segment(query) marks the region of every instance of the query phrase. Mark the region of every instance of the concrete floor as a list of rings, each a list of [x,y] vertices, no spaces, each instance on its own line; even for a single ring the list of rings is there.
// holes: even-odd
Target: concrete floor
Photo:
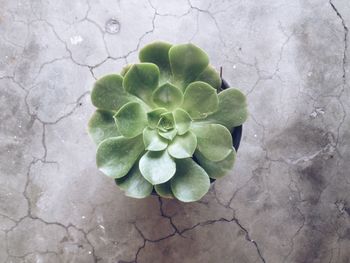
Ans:
[[[350,36],[350,2],[346,0],[256,1],[202,0],[98,0],[60,1],[38,0],[0,0],[0,262],[34,262],[109,262],[212,263],[295,262],[350,263]],[[207,50],[215,68],[223,67],[223,76],[232,86],[240,88],[248,97],[250,116],[244,127],[244,134],[235,167],[230,175],[216,182],[209,193],[200,202],[187,204],[150,197],[141,201],[125,197],[109,178],[102,175],[95,167],[95,147],[86,132],[87,122],[94,110],[89,99],[89,93],[96,78],[108,73],[117,72],[127,63],[136,61],[139,48],[157,38],[175,43],[192,42]]]

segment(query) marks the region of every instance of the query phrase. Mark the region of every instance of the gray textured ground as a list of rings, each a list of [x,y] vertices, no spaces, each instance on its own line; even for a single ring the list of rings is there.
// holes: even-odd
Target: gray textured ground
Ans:
[[[266,262],[278,263],[287,262],[350,262],[350,69],[350,2],[346,0],[255,1],[173,0],[119,0],[98,1],[0,0],[0,258],[0,262],[102,262],[186,262],[235,262],[239,263]],[[114,185],[113,181],[103,176],[95,167],[95,147],[87,135],[86,126],[93,109],[88,98],[94,79],[104,74],[119,71],[124,64],[135,61],[140,47],[156,38],[178,43],[192,41],[207,50],[214,66],[223,68],[224,78],[247,94],[251,116],[244,127],[244,135],[235,168],[229,176],[217,182],[210,192],[201,202],[186,204],[151,197],[144,200],[127,199]]]

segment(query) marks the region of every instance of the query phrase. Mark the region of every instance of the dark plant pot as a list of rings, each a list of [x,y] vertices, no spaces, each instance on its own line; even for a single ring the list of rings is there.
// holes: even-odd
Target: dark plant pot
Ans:
[[[237,152],[240,145],[242,135],[243,127],[241,124],[240,126],[234,127],[232,131],[230,131],[232,135],[233,141],[233,146]],[[222,78],[221,90],[224,90],[229,88],[229,86],[227,82],[223,79]]]

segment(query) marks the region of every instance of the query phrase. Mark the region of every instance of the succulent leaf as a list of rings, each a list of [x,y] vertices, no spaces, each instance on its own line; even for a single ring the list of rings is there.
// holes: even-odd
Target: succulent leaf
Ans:
[[[135,102],[130,102],[123,106],[114,116],[118,129],[121,135],[125,137],[132,138],[142,133],[144,129],[147,125],[147,114],[139,103]]]
[[[168,142],[165,138],[161,137],[155,129],[152,129],[147,127],[147,128],[144,129],[143,134],[143,139],[145,147],[146,150],[153,151],[161,151],[167,148],[168,144]]]
[[[158,134],[164,138],[171,141],[175,137],[177,133],[176,129],[171,129],[173,130],[165,131],[165,132],[161,130],[158,130]]]
[[[165,132],[166,132],[173,129],[175,126],[175,122],[173,114],[171,112],[167,112],[162,114],[161,113],[161,117],[157,125],[157,128],[162,131]]]
[[[220,161],[216,162],[211,161],[206,158],[198,151],[195,152],[195,156],[198,162],[204,169],[208,174],[210,178],[217,179],[224,176],[228,174],[229,172],[233,167],[235,160],[236,156],[236,152],[233,147],[232,150],[230,154],[224,159]]]
[[[174,175],[176,170],[176,165],[174,161],[170,156],[166,150],[162,151],[149,151],[144,154],[141,158],[139,164],[139,166],[142,176],[153,185],[164,183],[171,179]]]
[[[157,194],[162,197],[164,198],[168,198],[170,199],[174,198],[174,196],[171,189],[170,181],[167,182],[162,184],[155,185],[154,188]]]
[[[189,129],[191,125],[192,120],[188,113],[185,111],[181,109],[176,109],[174,112],[174,114],[175,126],[177,130],[179,135],[181,135],[187,132]]]
[[[144,101],[151,106],[152,104],[152,94],[154,90],[158,87],[159,81],[159,68],[155,64],[149,63],[140,63],[138,64],[134,64],[127,72],[125,76],[123,81],[123,85],[126,91],[136,96]]]
[[[129,65],[124,66],[121,71],[120,75],[124,77],[129,70],[132,66],[132,64],[127,64]]]
[[[196,135],[197,139],[197,148],[200,153],[206,158],[210,160],[215,162],[220,161],[224,159],[229,155],[232,150],[232,140],[231,133],[223,126],[219,124],[196,124],[191,127],[191,131]]]
[[[218,96],[215,89],[208,84],[200,81],[197,81],[190,84],[187,88],[184,94],[184,101],[182,107],[184,109],[188,112],[192,119],[202,119],[206,117],[211,113],[215,112],[217,110],[219,101]]]
[[[210,65],[208,65],[206,69],[200,73],[201,74],[197,77],[196,81],[200,81],[205,82],[217,90],[219,90],[222,82],[220,76],[216,70]]]
[[[125,195],[128,196],[136,198],[142,198],[146,197],[150,195],[153,189],[153,186],[142,176],[138,166],[137,162],[132,168],[127,175],[121,178],[115,179],[116,183],[121,189],[125,191]]]
[[[151,111],[147,113],[148,125],[151,128],[157,128],[157,126],[161,117],[162,114],[167,112],[168,111],[164,108],[158,108],[156,109]]]
[[[175,45],[170,48],[169,52],[169,56],[170,64],[173,76],[173,83],[177,86],[184,91],[188,85],[196,79],[203,70],[207,67],[209,63],[209,59],[206,53],[201,49],[190,43],[186,44]]]
[[[160,72],[160,84],[162,84],[166,82],[170,79],[171,75],[171,72],[169,58],[169,50],[172,46],[171,44],[164,42],[158,41],[147,45],[141,49],[139,54],[139,58],[141,62],[147,62],[156,64],[159,68]]]
[[[176,108],[180,105],[182,104],[183,98],[183,93],[178,88],[168,82],[159,87],[153,92],[153,96],[152,96],[154,104],[158,105],[157,106],[165,108],[169,110],[172,110]]]
[[[113,137],[106,139],[99,144],[97,151],[96,159],[97,167],[105,174],[110,177],[116,178],[120,178],[126,175],[133,166],[135,162],[139,157],[144,150],[144,144],[143,146],[142,135],[134,138],[126,138],[121,136],[119,137]]]
[[[197,164],[190,158],[185,159],[180,159],[176,161],[176,173],[174,177],[170,181],[172,191],[175,197],[181,201],[186,202],[191,202],[196,201],[202,198],[206,194],[209,189],[210,183],[209,177],[205,170]]]
[[[136,98],[132,95],[126,92],[123,87],[123,78],[119,75],[115,74],[111,74],[103,77],[95,82],[91,95],[91,100],[93,105],[98,108],[101,109],[113,111],[117,111],[121,107],[127,103],[135,100]]]
[[[168,146],[168,151],[171,156],[178,159],[187,158],[191,158],[194,153],[197,146],[197,139],[195,135],[190,131],[188,131],[188,132],[182,135],[177,135]]]
[[[243,93],[236,89],[230,88],[219,93],[218,97],[219,101],[218,110],[214,113],[208,116],[204,121],[211,123],[217,123],[221,124],[225,126],[230,130],[234,127],[242,125],[246,121],[248,114],[246,98]]]
[[[110,137],[116,137],[120,135],[118,131],[117,127],[113,118],[113,112],[101,110],[96,110],[95,112],[90,119],[88,125],[88,131],[95,144],[97,145],[105,139],[109,138]]]

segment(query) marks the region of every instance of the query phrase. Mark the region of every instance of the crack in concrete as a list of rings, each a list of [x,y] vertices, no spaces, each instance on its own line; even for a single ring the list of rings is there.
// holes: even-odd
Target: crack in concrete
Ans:
[[[38,22],[42,22],[49,26],[57,39],[57,40],[63,44],[65,49],[69,55],[68,57],[55,58],[50,61],[45,62],[40,66],[39,71],[35,77],[34,80],[37,78],[41,71],[43,67],[56,61],[61,60],[65,58],[69,58],[73,63],[79,66],[88,68],[93,78],[96,79],[96,78],[92,70],[105,62],[108,58],[108,57],[104,59],[100,62],[95,65],[89,65],[80,63],[74,59],[72,51],[69,49],[67,43],[60,37],[55,28],[54,25],[49,22],[41,17],[38,17],[32,5],[32,3],[30,3],[30,7],[33,14],[36,19],[34,19],[30,21],[19,21],[23,23],[28,27],[33,23]],[[77,22],[81,22],[87,19],[87,17],[91,9],[91,7],[88,1],[88,0],[87,1],[88,8],[85,17],[79,21]],[[71,24],[63,20],[64,23],[71,25]]]
[[[41,73],[42,71],[45,67],[58,61],[67,60],[65,59],[70,59],[70,58],[66,56],[62,56],[62,57],[52,59],[52,60],[44,62],[45,63],[41,64],[37,73],[34,77],[32,82],[34,83],[37,79]]]
[[[342,64],[343,76],[342,76],[344,86],[346,83],[346,71],[345,67],[347,62],[347,52],[348,46],[347,42],[349,29],[348,28],[346,24],[344,19],[341,14],[333,3],[332,0],[329,0],[329,3],[334,11],[341,21],[344,31],[344,37],[343,39],[344,43],[344,47]]]
[[[177,235],[183,238],[187,238],[183,234],[190,231],[203,226],[212,225],[219,222],[224,222],[229,223],[234,222],[245,234],[245,239],[249,242],[253,243],[259,258],[261,262],[265,263],[266,261],[262,254],[261,250],[258,244],[255,240],[251,239],[250,235],[247,229],[241,224],[239,220],[235,217],[233,209],[227,205],[222,204],[216,195],[215,188],[214,193],[215,198],[218,202],[219,205],[232,211],[232,217],[228,219],[222,217],[218,219],[212,219],[197,223],[189,227],[179,230],[175,223],[173,221],[172,217],[166,214],[163,209],[163,202],[161,197],[158,197],[159,207],[161,216],[169,220],[170,224],[175,231],[163,237],[156,239],[150,239],[145,236],[141,230],[137,225],[136,222],[132,222],[135,228],[143,240],[142,244],[137,250],[133,261],[124,261],[122,260],[118,262],[129,263],[137,263],[138,261],[140,252],[146,247],[147,243],[157,243],[162,241],[173,237]]]
[[[8,255],[12,256],[14,256],[9,253],[8,244],[7,237],[8,239],[8,233],[14,230],[24,219],[29,218],[34,220],[38,220],[46,225],[54,225],[59,226],[65,229],[67,235],[69,235],[69,228],[73,228],[78,231],[82,233],[87,244],[91,246],[91,256],[93,257],[94,261],[94,262],[98,262],[100,260],[96,255],[94,246],[92,244],[88,238],[88,232],[84,231],[84,229],[78,227],[71,223],[70,222],[67,226],[62,223],[58,222],[50,222],[32,214],[32,210],[30,197],[28,195],[27,190],[31,181],[30,177],[30,173],[32,166],[39,162],[51,164],[53,163],[56,164],[58,162],[46,161],[46,155],[41,159],[37,159],[33,158],[33,159],[29,165],[27,170],[26,177],[26,183],[23,195],[26,200],[27,204],[27,214],[18,220],[15,220],[10,218],[15,224],[14,226],[5,231],[6,247]]]
[[[9,262],[8,261],[10,257],[13,258],[25,260],[28,257],[32,255],[45,255],[52,254],[57,256],[58,258],[59,256],[59,254],[57,252],[48,250],[44,251],[42,251],[34,250],[34,251],[26,253],[20,256],[12,255],[10,254],[5,262]]]
[[[192,42],[194,38],[195,38],[199,31],[199,12],[197,12],[196,19],[196,29],[195,31],[189,40],[189,42]]]
[[[119,59],[123,58],[127,60],[128,57],[133,53],[139,50],[141,43],[141,42],[145,36],[154,32],[155,28],[155,20],[157,16],[157,14],[155,11],[152,20],[152,29],[149,30],[144,33],[139,39],[137,45],[135,49],[128,52],[127,54],[120,57],[114,59]]]
[[[172,217],[165,214],[164,210],[163,209],[163,202],[161,197],[158,197],[159,207],[161,216],[169,220],[170,225],[171,225],[174,230],[174,233],[177,233],[181,235],[180,232],[177,227],[173,221]]]
[[[232,219],[229,220],[225,219],[221,219],[219,220],[224,220],[228,222],[235,222],[245,233],[246,240],[252,242],[254,245],[257,251],[259,257],[263,263],[265,263],[266,262],[264,257],[263,256],[259,246],[257,242],[256,241],[251,239],[248,231],[247,228],[243,227],[243,226],[235,215],[235,211],[231,206],[231,204],[234,198],[238,191],[245,187],[254,176],[252,176],[245,184],[236,191],[234,192],[227,205],[222,204],[218,197],[216,192],[215,185],[214,186],[214,196],[218,203],[220,205],[225,208],[227,208],[231,210],[233,214],[233,215]]]
[[[36,21],[40,21],[43,22],[49,26],[56,37],[64,46],[69,55],[69,59],[75,64],[82,67],[86,67],[89,69],[90,73],[94,79],[97,79],[93,71],[94,68],[98,67],[104,63],[109,59],[112,58],[109,55],[104,36],[104,32],[96,22],[89,18],[88,17],[89,14],[91,10],[91,6],[89,0],[85,0],[88,7],[86,12],[84,18],[83,18],[73,24],[79,23],[84,21],[88,21],[94,25],[101,31],[103,39],[105,49],[108,56],[96,64],[95,65],[91,65],[80,63],[74,59],[73,54],[73,53],[69,48],[66,42],[60,37],[55,28],[54,25],[49,22],[41,17],[38,17],[34,11],[32,5],[31,6],[32,11],[36,18]],[[71,26],[74,25],[63,20],[63,22]],[[31,23],[33,22],[32,20]]]
[[[287,45],[292,37],[294,36],[295,32],[293,31],[292,33],[286,36],[286,39],[281,46],[278,60],[276,64],[276,68],[272,75],[272,78],[276,73],[277,75],[280,69],[279,66],[280,66],[280,62],[282,61],[284,50]]]
[[[71,111],[66,114],[61,116],[57,119],[55,121],[49,122],[42,121],[36,114],[32,114],[29,109],[29,106],[27,102],[27,97],[30,91],[25,89],[21,84],[17,82],[11,77],[8,78],[11,80],[23,90],[24,90],[26,94],[24,99],[28,115],[30,116],[33,121],[38,120],[42,125],[42,136],[41,140],[42,146],[44,150],[42,157],[38,158],[33,157],[32,161],[29,163],[26,174],[26,181],[23,193],[23,195],[27,203],[27,214],[18,220],[8,217],[7,218],[11,219],[15,224],[14,226],[5,231],[6,247],[9,256],[7,237],[9,232],[13,231],[25,218],[30,218],[34,220],[39,220],[44,223],[48,225],[53,224],[60,226],[66,229],[68,234],[68,227],[73,227],[77,230],[83,233],[84,237],[89,245],[92,247],[92,255],[95,263],[99,260],[95,254],[95,249],[87,237],[87,233],[83,229],[79,228],[72,224],[66,226],[61,223],[57,222],[48,222],[38,217],[33,215],[31,209],[31,201],[27,191],[29,186],[31,182],[30,173],[32,168],[36,163],[41,162],[47,164],[59,164],[54,161],[48,161],[47,158],[46,132],[46,125],[54,125],[58,123],[64,119],[72,115],[75,111],[80,105],[80,101],[88,94],[91,92],[85,92],[76,100],[75,105]]]
[[[220,41],[225,48],[226,46],[226,44],[224,40],[223,39],[220,27],[214,14],[207,9],[202,9],[193,5],[191,1],[192,0],[187,0],[188,4],[190,7],[190,9],[192,9],[196,10],[201,13],[205,13],[206,14],[213,20],[217,30],[218,30],[219,36]]]
[[[9,44],[19,48],[22,49],[26,48],[24,47],[26,46],[19,45],[19,44],[12,41],[6,38],[5,36],[1,35],[0,37],[1,37],[3,41]]]
[[[159,16],[156,9],[155,9],[150,1],[148,1],[152,9],[154,9],[154,13],[151,24],[152,24],[152,28],[141,35],[139,38],[135,48],[129,51],[121,56],[117,57],[114,57],[110,55],[107,47],[105,45],[107,52],[108,56],[102,61],[99,63],[89,68],[92,75],[95,79],[97,79],[93,71],[95,69],[104,64],[106,61],[111,60],[117,61],[118,60],[124,59],[128,65],[128,57],[132,54],[138,51],[141,45],[142,40],[148,35],[154,32],[155,28],[155,21],[157,16]],[[90,21],[94,21],[92,20],[88,18]],[[104,35],[103,33],[103,37],[104,39]]]
[[[233,218],[232,222],[233,220],[245,233],[246,240],[253,243],[256,249],[259,256],[259,257],[263,263],[267,263],[266,262],[259,247],[257,242],[250,237],[248,230],[244,227],[243,226],[238,220],[239,219]]]
[[[46,161],[47,153],[46,137],[46,124],[42,124],[43,128],[41,129],[43,129],[42,136],[42,146],[44,150],[44,153],[42,158],[41,159],[45,161]]]
[[[185,12],[183,14],[177,15],[169,13],[160,13],[157,9],[153,4],[151,0],[148,0],[148,2],[152,9],[156,12],[157,16],[164,17],[172,17],[181,18],[188,15],[191,11],[192,8],[190,8]]]
[[[346,71],[347,57],[347,53],[348,45],[347,43],[349,30],[346,24],[344,19],[341,14],[333,3],[332,0],[329,0],[329,3],[332,9],[340,20],[343,28],[344,34],[343,40],[344,44],[343,54],[342,63],[342,72],[343,70],[342,79],[342,88],[337,97],[336,97],[341,107],[343,112],[343,116],[337,128],[337,134],[336,145],[338,145],[340,134],[340,130],[345,120],[346,116],[346,111],[342,101],[341,102],[341,97],[347,85],[346,79],[347,79]]]
[[[107,59],[103,59],[100,63],[96,63],[98,64],[92,66],[85,64],[80,63],[74,59],[73,54],[73,53],[69,48],[66,42],[60,37],[55,28],[54,25],[49,22],[41,17],[38,17],[32,6],[31,4],[31,6],[32,12],[36,18],[36,20],[31,21],[28,23],[38,22],[42,22],[49,26],[54,34],[58,41],[62,43],[66,51],[69,55],[69,59],[75,64],[82,67],[86,67],[90,70],[92,77],[94,77],[96,79],[92,72],[92,69],[105,61]],[[83,18],[82,21],[86,18],[90,10],[90,5],[88,5],[89,7],[86,14],[86,17]]]
[[[221,218],[213,220],[208,220],[201,222],[199,222],[192,226],[158,239],[154,240],[149,239],[145,237],[145,236],[135,223],[133,223],[134,226],[143,240],[143,244],[140,246],[136,252],[134,260],[127,263],[137,263],[138,261],[140,252],[146,247],[147,243],[157,243],[175,236],[177,234],[182,237],[187,238],[182,235],[185,233],[195,229],[198,227],[202,227],[204,226],[211,225],[222,222],[229,223],[233,222],[245,233],[245,237],[246,241],[251,242],[254,246],[257,252],[258,256],[261,261],[261,262],[266,263],[266,261],[263,256],[258,244],[255,240],[251,239],[250,235],[248,231],[240,222],[237,218],[233,216],[231,219]],[[124,262],[128,262],[126,261],[121,261]]]
[[[91,256],[92,256],[95,263],[99,261],[100,259],[96,256],[95,249],[91,242],[90,241],[87,236],[88,233],[83,230],[83,229],[78,227],[71,223],[67,225],[67,226],[59,222],[50,222],[36,216],[33,216],[29,210],[29,214],[22,218],[18,221],[16,222],[16,226],[7,231],[6,230],[6,234],[7,250],[8,248],[8,244],[7,237],[8,233],[14,230],[25,218],[29,218],[33,220],[37,220],[49,226],[50,225],[55,225],[60,227],[64,229],[66,233],[67,236],[70,236],[69,229],[70,228],[72,228],[81,233],[82,233],[84,238],[86,242],[91,248]],[[46,251],[42,252],[40,253],[46,253]],[[9,253],[10,256],[14,256],[12,255]],[[34,253],[36,252],[35,250]]]
[[[283,262],[286,262],[294,250],[294,245],[295,245],[294,241],[295,239],[299,234],[304,227],[306,223],[306,218],[305,216],[297,206],[295,206],[295,210],[296,208],[298,212],[302,217],[302,222],[300,226],[299,226],[297,230],[293,235],[290,240],[290,250],[289,250],[287,255],[284,258]]]
[[[81,102],[85,97],[86,96],[90,94],[90,91],[86,91],[81,94],[74,103],[75,104],[73,108],[68,112],[65,114],[64,114],[53,121],[45,121],[41,119],[40,118],[37,114],[33,113],[31,113],[29,104],[28,103],[28,97],[31,90],[31,89],[26,91],[25,100],[25,102],[27,113],[30,117],[34,119],[39,121],[41,124],[48,125],[54,125],[61,121],[62,120],[72,115],[81,104],[80,105]]]
[[[44,152],[41,158],[33,158],[31,162],[29,163],[26,174],[26,183],[24,188],[23,195],[27,203],[27,214],[18,220],[5,216],[9,219],[14,222],[14,226],[5,231],[7,259],[13,255],[9,254],[8,233],[14,230],[26,218],[30,218],[34,220],[38,220],[48,225],[56,225],[65,229],[68,235],[68,228],[72,227],[83,234],[85,240],[91,247],[91,254],[95,263],[101,259],[96,256],[94,247],[88,238],[86,232],[82,229],[72,224],[66,226],[59,222],[48,222],[43,219],[33,215],[32,212],[30,196],[28,196],[28,188],[31,182],[30,173],[33,166],[38,162],[47,163],[53,163],[57,164],[57,162],[47,160],[46,130],[46,125],[54,125],[73,114],[80,105],[80,101],[87,95],[91,93],[88,91],[79,96],[75,102],[75,106],[67,113],[52,121],[47,121],[41,120],[37,114],[31,113],[27,98],[32,88],[26,89],[22,84],[15,80],[15,76],[5,76],[0,79],[9,79],[25,92],[24,100],[27,113],[33,121],[38,120],[42,125],[42,136],[41,141]],[[69,57],[56,58],[45,62],[41,65],[35,79],[37,78],[44,67],[59,60],[65,59],[69,58],[73,63],[79,66],[88,67],[92,76],[96,79],[93,72],[93,68],[103,64],[107,59],[96,65],[92,66],[79,63],[74,60],[72,52],[68,47],[65,41],[60,38],[53,25],[43,19],[39,18],[35,21],[39,21],[46,23],[51,29],[59,41],[64,44],[66,50],[69,54]],[[30,253],[37,253],[35,250]],[[30,21],[29,23],[33,23],[34,21]],[[90,7],[87,12],[87,16],[89,11]],[[30,254],[24,256],[24,258]]]
[[[5,214],[1,213],[0,212],[0,216],[5,218],[9,220],[14,223],[16,223],[16,220]],[[0,231],[2,231],[1,229]]]

